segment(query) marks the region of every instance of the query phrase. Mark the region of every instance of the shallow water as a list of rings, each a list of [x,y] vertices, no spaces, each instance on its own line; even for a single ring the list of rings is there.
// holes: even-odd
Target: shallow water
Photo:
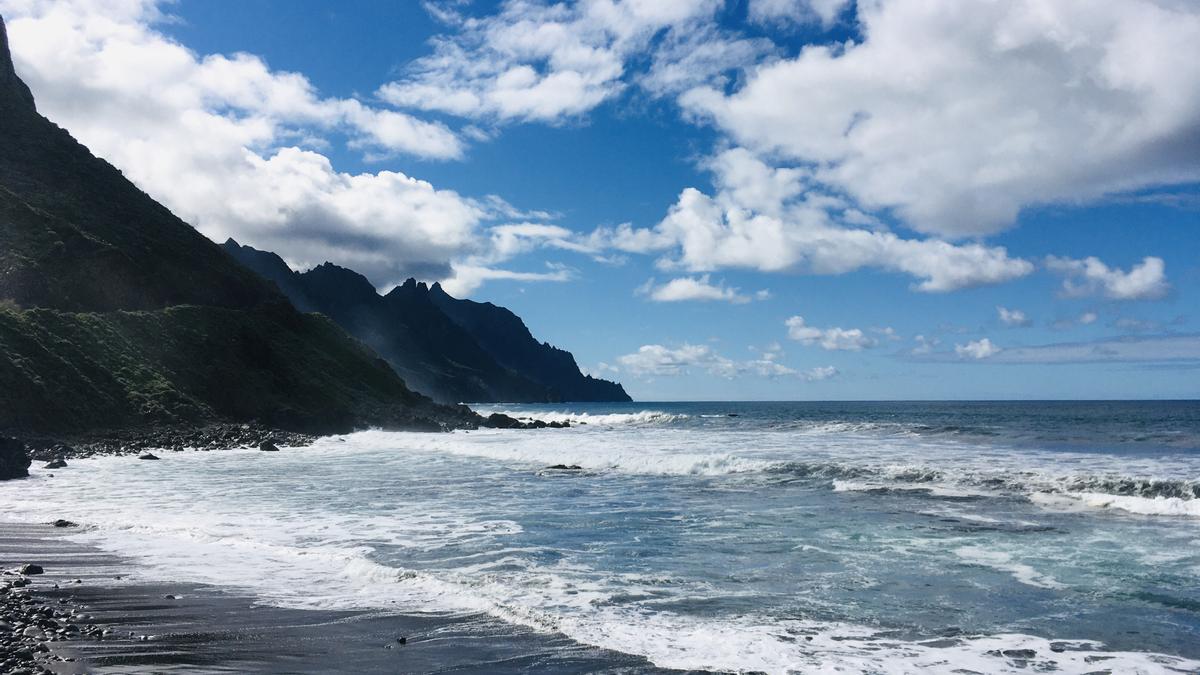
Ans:
[[[168,453],[160,463],[110,457],[76,461],[67,469],[0,486],[0,512],[20,521],[67,517],[90,527],[74,537],[147,561],[146,576],[237,586],[283,606],[484,612],[675,667],[765,671],[978,672],[1200,672],[1200,403],[770,403],[480,407],[577,423],[572,429],[426,434],[367,432],[323,440],[310,449],[280,452]],[[580,471],[545,470],[552,464],[579,465]]]

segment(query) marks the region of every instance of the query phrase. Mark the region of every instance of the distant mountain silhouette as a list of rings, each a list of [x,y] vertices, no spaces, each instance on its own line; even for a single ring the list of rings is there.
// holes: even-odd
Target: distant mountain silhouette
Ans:
[[[0,355],[0,432],[71,433],[161,424],[255,421],[299,431],[328,432],[367,426],[422,428],[473,426],[479,418],[463,408],[442,406],[410,390],[387,364],[325,317],[297,312],[277,290],[125,179],[120,172],[38,113],[30,92],[14,71],[3,21],[0,17]]]
[[[224,243],[224,248],[250,269],[275,283],[300,311],[323,313],[382,355],[413,388],[440,401],[499,402],[625,401],[631,400],[619,384],[583,375],[571,354],[536,340],[519,317],[503,307],[452,298],[437,283],[431,288],[412,279],[381,296],[363,275],[327,262],[304,273],[292,271],[278,255],[241,245],[232,239]]]

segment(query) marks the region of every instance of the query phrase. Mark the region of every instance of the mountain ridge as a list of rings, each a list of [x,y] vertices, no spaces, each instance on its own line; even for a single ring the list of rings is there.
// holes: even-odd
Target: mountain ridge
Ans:
[[[432,287],[411,278],[382,296],[362,274],[327,262],[304,272],[293,271],[279,255],[230,240],[221,245],[245,266],[271,281],[301,311],[320,311],[380,353],[413,388],[440,401],[503,402],[630,401],[621,385],[583,375],[570,353],[536,340],[520,318],[508,310],[494,305],[452,298],[436,282]]]

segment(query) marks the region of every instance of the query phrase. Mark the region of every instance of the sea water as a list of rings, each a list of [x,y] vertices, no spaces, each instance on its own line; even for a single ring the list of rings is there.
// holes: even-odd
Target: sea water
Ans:
[[[470,431],[445,434],[361,432],[278,453],[247,451],[162,453],[162,462],[113,457],[71,461],[71,467],[0,485],[0,514],[19,521],[73,520],[85,526],[70,536],[144,562],[143,577],[205,582],[254,593],[265,602],[294,607],[383,609],[406,612],[485,613],[590,644],[639,655],[662,667],[767,672],[1200,672],[1200,402],[873,403],[686,403],[476,407],[479,411],[572,422],[571,429]]]

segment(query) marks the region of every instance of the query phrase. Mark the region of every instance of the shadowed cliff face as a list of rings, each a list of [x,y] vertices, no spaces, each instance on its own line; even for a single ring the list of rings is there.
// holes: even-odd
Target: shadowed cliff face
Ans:
[[[64,131],[37,113],[28,89],[14,73],[5,36],[0,61],[0,166],[0,235],[5,245],[0,248],[0,295],[26,307],[43,307],[73,311],[142,310],[182,304],[195,304],[245,308],[276,299],[273,289],[232,261],[218,247],[129,182],[116,168],[96,157]]]
[[[536,341],[519,317],[504,308],[451,298],[436,284],[431,288],[412,279],[381,297],[366,278],[350,270],[327,263],[303,273],[293,272],[279,256],[228,240],[223,247],[246,266],[276,284],[299,310],[325,313],[346,330],[378,351],[414,389],[442,401],[502,402],[630,401],[619,384],[583,376],[570,353]]]
[[[15,73],[0,18],[0,431],[52,434],[156,424],[199,424],[215,421],[257,421],[288,429],[321,433],[376,426],[423,429],[474,426],[479,418],[464,408],[440,406],[414,392],[378,356],[323,316],[299,314],[273,285],[251,272],[124,178],[114,167],[94,156],[66,132],[38,114],[28,89]]]
[[[0,17],[0,107],[14,106],[35,109],[34,100],[28,87],[16,75],[9,46],[5,24],[2,17]]]

